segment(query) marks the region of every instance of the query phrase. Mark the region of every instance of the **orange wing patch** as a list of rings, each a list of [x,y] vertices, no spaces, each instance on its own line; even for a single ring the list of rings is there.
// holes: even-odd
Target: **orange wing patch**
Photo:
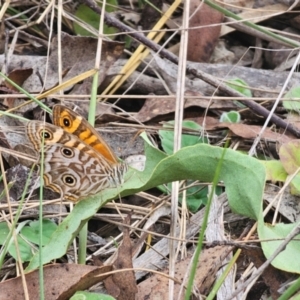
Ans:
[[[95,129],[89,124],[87,120],[73,111],[66,107],[61,105],[55,105],[53,108],[53,123],[57,126],[61,127],[66,131],[78,137],[82,141],[94,149],[108,160],[112,164],[118,163],[118,159],[112,150]]]

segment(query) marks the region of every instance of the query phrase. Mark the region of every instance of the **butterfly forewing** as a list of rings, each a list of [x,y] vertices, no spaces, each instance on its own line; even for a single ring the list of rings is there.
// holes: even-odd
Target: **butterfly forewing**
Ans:
[[[60,144],[68,147],[77,149],[97,159],[102,167],[109,172],[111,168],[110,164],[106,161],[104,157],[99,154],[95,151],[91,147],[80,140],[74,135],[69,134],[62,129],[54,125],[48,123],[44,123],[37,121],[30,121],[27,125],[26,129],[27,135],[37,151],[40,152],[42,143],[44,142],[47,151],[49,145]]]
[[[73,111],[61,105],[55,105],[53,108],[53,123],[58,126],[62,128],[66,131],[77,136],[81,140],[87,144],[94,149],[112,163],[118,163],[118,160],[112,150],[95,129],[81,116],[77,114]]]

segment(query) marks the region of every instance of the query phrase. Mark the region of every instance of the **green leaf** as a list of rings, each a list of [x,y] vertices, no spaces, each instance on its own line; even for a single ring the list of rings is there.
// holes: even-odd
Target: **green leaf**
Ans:
[[[261,163],[265,166],[266,170],[266,176],[267,174],[266,180],[273,181],[271,182],[276,182],[280,181],[281,182],[285,182],[288,175],[281,162],[277,160],[263,161],[261,159]]]
[[[69,299],[72,300],[115,300],[115,298],[109,295],[105,294],[94,293],[83,291],[78,291]]]
[[[0,199],[2,199],[6,194],[6,189],[3,189],[0,193]],[[14,184],[14,182],[9,182],[8,184],[7,182],[7,186],[8,192]],[[2,177],[1,175],[0,182],[2,181]]]
[[[300,146],[300,141],[298,140],[293,140],[291,141],[286,143],[282,145],[279,151],[279,155],[281,163],[283,167],[287,174],[294,177],[291,182],[290,185],[291,189],[291,193],[294,195],[300,195],[300,174],[298,173],[295,176],[295,172],[298,172],[299,166],[300,168],[300,158],[299,154]]]
[[[206,143],[208,142],[207,138],[204,138],[200,137],[200,132],[202,128],[200,125],[192,121],[183,121],[182,123],[182,127],[186,129],[190,129],[195,130],[195,135],[186,134],[182,134],[181,140],[182,138],[181,147],[183,148],[189,146],[195,145],[201,143]],[[169,121],[169,122],[164,123],[163,128],[167,128],[170,130],[159,130],[159,134],[161,138],[162,147],[164,151],[168,154],[173,154],[174,136],[174,121]]]
[[[207,202],[207,187],[201,190],[199,186],[194,188],[188,188],[186,191],[187,199],[186,197],[188,209],[192,212],[195,212],[199,210],[199,208]],[[199,132],[198,135],[182,134],[181,139],[182,139],[181,146],[183,148],[189,146],[195,145],[201,143],[206,143],[208,142],[207,138],[199,137],[200,133],[202,127],[198,124],[192,121],[187,120],[182,122],[182,127],[186,129],[191,129]],[[162,146],[165,152],[169,154],[173,154],[174,136],[174,121],[168,121],[162,127],[171,130],[159,130],[159,134],[161,138]],[[169,193],[171,189],[171,182],[166,186],[158,186],[159,189],[165,193]],[[182,198],[180,195],[179,200],[181,204]],[[187,184],[188,185],[192,183],[190,180]]]
[[[288,224],[279,223],[274,226],[268,224],[264,224],[261,220],[258,224],[258,231],[260,240],[269,240],[261,243],[263,251],[266,257],[269,258],[292,230],[296,226],[300,223]],[[291,241],[281,253],[272,261],[272,265],[277,268],[289,272],[296,273],[300,274],[300,260],[295,258],[298,258],[300,254],[299,244],[300,234],[294,238],[299,240],[297,241]]]
[[[300,174],[298,174],[294,176],[290,184],[291,190],[292,191],[290,191],[292,195],[296,195],[299,196],[300,194]]]
[[[131,169],[126,175],[125,182],[122,186],[115,188],[107,189],[96,195],[80,201],[69,215],[58,227],[51,237],[50,241],[43,249],[43,263],[47,263],[54,259],[61,257],[65,254],[70,244],[84,224],[106,203],[110,200],[116,198],[120,195],[125,196],[149,189],[168,182],[187,179],[198,180],[209,182],[213,180],[218,162],[222,155],[223,148],[202,144],[197,145],[184,148],[172,155],[167,156],[159,150],[146,143],[145,147],[145,151],[147,159],[145,169],[142,173]],[[265,170],[262,164],[256,159],[227,148],[219,178],[224,182],[230,205],[234,212],[256,219],[262,216],[262,198],[265,181]],[[39,255],[36,253],[26,270],[27,272],[38,267],[39,263]]]
[[[31,242],[38,245],[39,243],[39,233],[40,235],[39,221],[31,221],[28,226],[23,227],[21,231],[22,236]],[[42,224],[43,230],[43,236],[42,241],[43,239],[43,245],[47,244],[49,241],[52,234],[56,229],[57,225],[51,221],[46,219],[42,219],[43,226]]]
[[[235,123],[239,123],[241,119],[241,118],[240,114],[236,111],[229,111],[231,112],[226,112],[222,113],[222,114],[220,118],[220,122]]]
[[[249,86],[244,80],[237,78],[235,79],[230,79],[226,84],[233,89],[241,93],[247,97],[252,97],[252,93],[250,89],[248,88]],[[234,100],[234,103],[240,107],[243,108],[247,107],[245,105],[238,101]]]
[[[294,87],[288,92],[287,92],[283,98],[285,100],[289,100],[287,101],[282,101],[283,105],[284,108],[288,110],[292,110],[297,112],[298,114],[300,110],[300,101],[295,99],[298,98],[299,100],[300,96],[300,87]]]
[[[208,190],[207,186],[202,186],[202,188],[199,186],[193,186],[195,187],[191,187],[187,188],[186,193],[186,203],[189,210],[189,211],[194,212],[192,213],[197,212],[200,208],[202,206],[207,204],[207,200]],[[182,194],[180,194],[179,201],[182,205]],[[189,179],[186,183],[188,185],[192,183]]]
[[[244,80],[237,78],[235,79],[231,79],[227,81],[227,85],[233,89],[241,93],[247,97],[252,97],[252,93],[250,89],[249,90],[249,86]]]
[[[130,170],[127,175],[125,184],[115,189],[108,189],[97,195],[81,201],[75,207],[68,217],[60,224],[43,250],[43,262],[45,263],[64,255],[73,239],[84,224],[96,213],[98,209],[111,199],[117,198],[119,193],[123,196],[146,190],[164,183],[186,179],[199,180],[209,182],[213,180],[217,164],[222,154],[223,149],[204,144],[200,144],[184,148],[172,155],[168,156],[146,143],[146,154],[147,160],[145,172],[139,172],[135,170]],[[230,206],[234,212],[250,217],[259,221],[258,232],[260,240],[281,237],[285,237],[296,224],[279,224],[273,227],[263,224],[262,207],[262,198],[265,180],[265,168],[258,160],[227,148],[219,179],[224,182]],[[300,250],[297,242],[291,242],[272,264],[276,267],[287,271],[300,273],[300,263],[295,262],[294,258],[300,256]],[[263,250],[268,259],[280,241],[262,243]],[[26,271],[34,269],[39,265],[39,255],[35,254]]]
[[[100,15],[95,12],[87,6],[83,4],[80,4],[77,9],[75,13],[75,16],[93,27],[94,27],[97,31],[99,27]],[[73,24],[75,33],[82,36],[93,36],[93,34],[79,25],[78,23],[74,22]],[[115,0],[107,0],[106,2],[106,6],[105,8],[106,12],[111,12],[115,11],[117,6],[118,6],[118,2]],[[103,34],[113,34],[119,31],[115,27],[110,27],[104,24]]]
[[[6,223],[5,222],[1,222],[0,225],[0,245],[3,245],[5,242],[9,232],[9,229]]]
[[[197,212],[201,207],[207,204],[209,191],[207,186],[203,186],[203,189],[198,189],[201,187],[197,186],[199,187],[192,187],[187,189],[187,196],[186,200],[188,209],[193,213]],[[216,195],[220,195],[223,191],[224,190],[220,187],[216,187],[215,192]],[[182,198],[180,195],[180,199],[179,200],[181,204],[182,202]]]
[[[5,222],[1,222],[3,223],[0,223],[0,245],[2,245],[5,243],[10,243],[10,245],[8,249],[9,254],[16,260],[18,260],[18,257],[16,249],[15,243],[12,239],[12,241],[7,241],[6,239],[8,235],[10,230],[8,226]],[[20,254],[21,261],[23,262],[31,260],[33,255],[32,251],[32,247],[18,235],[17,236],[17,241]]]
[[[295,173],[300,166],[300,157],[299,153],[300,147],[300,140],[293,140],[291,141],[286,143],[281,146],[279,150],[279,154],[280,160],[284,168],[289,175]]]
[[[188,209],[192,212],[195,212],[199,210],[199,208],[207,202],[207,187],[201,189],[198,185],[197,187],[187,188],[186,193],[187,197],[186,197]],[[203,128],[195,122],[186,120],[182,122],[182,127],[186,129],[191,129],[199,133],[196,135],[186,134],[182,134],[181,139],[181,146],[182,148],[202,143],[207,143],[207,138],[203,138],[199,137],[201,128]],[[162,146],[166,153],[173,154],[174,136],[174,121],[169,121],[163,125],[163,128],[169,129],[171,130],[159,130],[159,134],[161,139]],[[165,186],[157,186],[161,191],[168,194],[171,189],[171,182]],[[187,185],[189,185],[193,182],[188,180]],[[182,196],[180,196],[179,201],[181,204],[182,200]]]
[[[202,206],[207,204],[208,198],[208,193],[209,193],[207,185],[202,185],[196,184],[198,185],[186,188],[186,203],[189,211],[193,213],[197,212]],[[166,184],[168,185],[159,185],[161,186],[157,187],[165,193],[169,195],[172,188],[171,183]],[[220,187],[216,187],[215,191],[216,195],[220,195],[223,191],[224,190]],[[192,184],[194,181],[187,180],[186,183],[187,186]],[[182,193],[180,193],[179,198],[179,202],[182,203]]]

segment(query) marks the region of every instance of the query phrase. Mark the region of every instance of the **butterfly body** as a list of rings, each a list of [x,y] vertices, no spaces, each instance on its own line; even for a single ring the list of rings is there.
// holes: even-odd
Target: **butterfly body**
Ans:
[[[124,180],[124,176],[128,169],[127,164],[119,162],[112,151],[96,131],[85,119],[69,109],[61,105],[56,105],[53,110],[53,119],[54,125],[37,121],[31,121],[27,124],[26,131],[28,137],[36,151],[41,153],[43,139],[44,141],[44,172],[43,177],[45,186],[61,194],[68,200],[76,202],[82,198],[87,196],[96,194],[105,189],[111,187],[116,187],[122,184]],[[105,150],[103,153],[97,150],[102,148]]]

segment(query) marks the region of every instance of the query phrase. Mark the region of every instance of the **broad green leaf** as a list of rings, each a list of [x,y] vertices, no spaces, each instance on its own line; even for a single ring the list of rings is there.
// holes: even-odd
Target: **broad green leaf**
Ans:
[[[4,196],[5,198],[6,193],[6,189],[3,189],[0,193],[0,198],[1,200]],[[9,191],[14,184],[14,182],[9,182],[7,185],[7,190]],[[2,180],[2,178],[0,178],[0,183]]]
[[[115,298],[109,295],[105,294],[94,293],[83,291],[78,291],[69,299],[72,300],[115,300]]]
[[[300,98],[300,87],[295,87],[290,90],[290,91],[286,93],[283,99],[285,100],[285,101],[282,101],[284,109],[291,110],[298,112],[299,114],[300,108],[300,101],[295,99],[299,98],[298,99]],[[287,102],[286,100],[288,100]]]
[[[300,193],[300,174],[298,173],[297,175],[293,176],[293,178],[290,184],[291,190],[292,191],[290,191],[292,195],[298,195],[299,197]]]
[[[207,204],[209,191],[207,186],[203,186],[201,190],[199,186],[197,187],[192,187],[187,189],[187,199],[186,199],[188,210],[194,213],[198,211],[202,206]],[[223,192],[222,188],[217,186],[215,190],[215,195],[219,195]],[[179,200],[181,204],[182,202],[182,198],[181,196]]]
[[[300,166],[300,157],[299,153],[300,147],[300,140],[293,140],[291,141],[286,143],[281,146],[279,150],[279,154],[280,160],[284,168],[289,175],[290,175],[297,171],[297,170]]]
[[[181,139],[182,139],[181,146],[183,148],[189,146],[195,145],[201,143],[206,143],[208,142],[207,138],[200,137],[201,132],[200,132],[202,127],[198,124],[192,121],[187,120],[182,122],[182,127],[186,129],[190,129],[195,130],[195,135],[187,134],[182,134]],[[168,154],[173,154],[174,138],[174,121],[169,121],[163,125],[163,128],[169,129],[167,130],[159,130],[159,134],[161,138],[162,147],[164,151]]]
[[[194,213],[198,211],[202,206],[207,204],[208,198],[208,193],[209,193],[207,185],[202,185],[201,187],[198,183],[196,186],[194,186],[186,188],[186,203],[189,211],[193,212]],[[171,183],[168,183],[168,184],[157,187],[165,193],[169,195],[172,188]],[[216,195],[220,195],[223,191],[223,189],[222,188],[217,186],[215,190]],[[193,183],[195,181],[187,180],[186,183],[187,186]],[[180,193],[179,198],[179,202],[182,203],[182,193]]]
[[[288,175],[281,162],[282,161],[275,160],[265,161],[261,160],[261,163],[265,166],[266,170],[266,180],[273,181],[271,182],[276,182],[280,181],[281,182],[285,182]]]
[[[111,199],[116,198],[119,193],[124,196],[148,189],[164,183],[186,179],[199,180],[208,182],[213,180],[217,163],[221,156],[223,149],[204,144],[200,144],[184,148],[173,155],[167,156],[157,149],[146,144],[146,154],[147,160],[145,172],[140,172],[133,170],[128,171],[125,184],[117,189],[105,190],[100,194],[79,202],[69,216],[60,224],[43,250],[43,262],[46,263],[65,254],[71,242],[88,219],[102,206]],[[230,205],[234,212],[247,216],[259,221],[258,232],[260,239],[281,238],[285,237],[296,224],[278,224],[273,227],[264,223],[262,213],[262,198],[265,180],[265,169],[260,161],[227,148],[219,179],[224,181]],[[291,272],[300,273],[300,263],[295,262],[295,257],[300,256],[299,242],[291,242],[272,264],[277,268]],[[268,241],[262,243],[263,251],[268,259],[280,241]],[[39,257],[37,253],[28,266],[27,271],[34,269],[39,265]]]
[[[222,155],[223,148],[202,144],[197,145],[184,148],[172,155],[167,156],[157,149],[146,143],[145,150],[147,159],[145,169],[142,173],[131,169],[126,175],[125,182],[122,186],[105,190],[98,194],[81,201],[75,206],[73,210],[58,227],[51,237],[50,241],[43,249],[43,263],[47,263],[54,259],[61,257],[65,254],[70,244],[84,224],[106,203],[110,200],[118,197],[118,195],[125,196],[149,189],[168,182],[187,179],[198,180],[209,182],[213,180],[218,162]],[[227,148],[219,178],[224,182],[230,205],[234,212],[256,219],[262,216],[262,198],[265,182],[265,170],[263,165],[256,159]],[[38,267],[39,263],[39,254],[34,256],[26,270],[27,272]]]
[[[249,87],[247,83],[243,80],[238,78],[234,79],[232,79],[228,80],[227,85],[233,89],[239,92],[247,97],[252,97],[252,93],[250,89],[247,87]],[[238,106],[242,108],[245,108],[246,106],[240,102],[236,100],[232,101]]]
[[[31,242],[38,245],[39,243],[39,233],[40,235],[39,221],[31,221],[28,226],[23,227],[21,231],[22,236]],[[43,219],[43,226],[42,224],[43,230],[43,236],[42,241],[43,239],[43,245],[47,244],[48,243],[53,232],[56,230],[57,226],[55,223],[49,220],[45,219]]]
[[[268,241],[261,243],[263,251],[266,257],[269,258],[286,237],[292,230],[296,226],[300,223],[287,224],[279,223],[274,226],[267,224],[265,224],[261,221],[259,221],[258,226],[259,239]],[[273,260],[272,265],[277,268],[289,272],[300,273],[300,260],[296,258],[298,258],[300,254],[300,249],[299,244],[300,234],[295,238],[299,240],[290,242],[282,252]],[[273,239],[273,241],[269,240]]]
[[[99,27],[100,15],[95,12],[87,6],[83,4],[80,4],[77,9],[75,15],[80,19],[93,27],[94,27],[97,31]],[[93,34],[79,25],[78,23],[74,22],[74,29],[75,33],[80,35],[83,36],[93,36]],[[119,3],[115,0],[107,0],[106,2],[106,6],[105,8],[106,12],[111,12],[115,11],[118,4]],[[104,34],[113,34],[117,32],[117,29],[113,27],[110,27],[104,24]]]
[[[5,242],[8,235],[9,231],[8,225],[4,222],[1,222],[0,225],[0,245],[3,245]]]
[[[250,89],[249,90],[249,86],[244,80],[237,78],[235,79],[231,79],[227,81],[227,85],[231,87],[233,89],[241,93],[247,97],[252,97],[252,93]]]
[[[188,209],[192,212],[196,212],[203,205],[207,202],[207,187],[202,188],[202,190],[199,186],[194,188],[188,188],[186,191],[186,198]],[[182,127],[186,129],[190,129],[195,130],[196,135],[186,134],[182,134],[181,139],[182,139],[181,146],[183,148],[189,146],[195,145],[201,143],[206,143],[208,142],[207,138],[203,138],[199,136],[202,128],[200,125],[192,121],[187,120],[182,122]],[[163,127],[170,130],[158,130],[161,138],[162,147],[167,154],[173,154],[174,136],[174,121],[169,121],[163,125]],[[166,186],[158,186],[159,189],[164,192],[168,194],[171,189],[171,182]],[[180,204],[182,200],[181,194],[179,198]],[[188,181],[187,184],[188,185],[192,183],[192,181]]]
[[[31,257],[33,256],[32,247],[18,235],[17,236],[17,241],[20,254],[20,257],[22,262],[28,261],[33,258]],[[5,222],[1,222],[0,225],[0,245],[10,242],[6,240],[10,230]],[[8,249],[9,254],[16,260],[18,260],[18,257],[15,245],[15,242],[12,240]]]
[[[200,186],[197,186],[193,187],[187,188],[186,193],[186,201],[189,211],[194,212],[194,213],[198,211],[200,207],[207,204],[207,200],[208,190],[207,186],[202,187],[202,189]],[[179,200],[180,203],[182,203],[182,195],[180,195]],[[187,181],[187,185],[192,182],[191,181]]]
[[[300,157],[299,153],[300,147],[300,140],[293,140],[291,141],[286,143],[282,145],[279,151],[280,161],[287,175],[294,176],[290,184],[291,190],[291,194],[296,195],[300,195],[300,176],[299,171],[300,165]],[[295,172],[298,172],[296,175]],[[283,171],[282,174],[283,176]]]
[[[222,114],[220,118],[220,122],[235,123],[239,123],[241,119],[241,118],[240,114],[236,111],[229,111],[231,112],[226,112],[222,113]]]

